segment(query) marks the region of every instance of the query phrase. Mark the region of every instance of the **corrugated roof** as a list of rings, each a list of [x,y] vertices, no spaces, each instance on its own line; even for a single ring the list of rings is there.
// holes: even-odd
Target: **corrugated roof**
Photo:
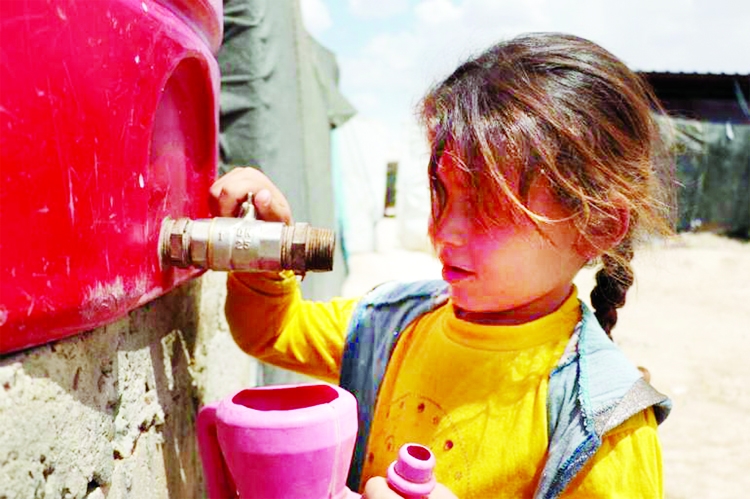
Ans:
[[[701,72],[697,71],[693,72],[673,71],[644,71],[638,70],[637,72],[640,74],[659,75],[683,75],[706,76],[718,76],[741,77],[750,77],[750,73],[736,73],[714,72]]]
[[[646,72],[638,72],[653,88],[656,95],[670,114],[674,113],[682,116],[711,121],[727,121],[746,124],[750,118],[750,111],[747,104],[750,100],[750,74],[700,73]]]
[[[639,72],[649,82],[661,99],[710,99],[736,101],[738,97],[738,90],[744,95],[746,99],[750,100],[750,75],[734,74],[699,73],[644,72]]]

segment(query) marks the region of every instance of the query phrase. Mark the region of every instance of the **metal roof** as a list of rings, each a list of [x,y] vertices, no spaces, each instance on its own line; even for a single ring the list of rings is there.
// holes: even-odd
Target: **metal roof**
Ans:
[[[699,119],[714,121],[728,121],[736,123],[748,123],[750,119],[750,110],[747,105],[750,100],[750,74],[700,73],[644,72],[639,72],[653,88],[656,95],[669,113]]]
[[[703,99],[736,100],[738,90],[744,95],[746,100],[750,100],[750,74],[700,73],[643,72],[639,72],[652,86],[661,99]]]

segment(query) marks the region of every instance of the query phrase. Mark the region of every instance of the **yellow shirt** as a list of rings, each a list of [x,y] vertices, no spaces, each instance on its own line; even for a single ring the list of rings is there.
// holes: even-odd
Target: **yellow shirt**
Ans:
[[[546,408],[548,375],[562,353],[581,312],[575,292],[555,313],[520,326],[489,326],[457,320],[450,303],[432,312],[405,329],[389,363],[377,401],[363,473],[363,485],[368,477],[383,475],[402,443],[415,442],[430,446],[437,456],[436,478],[462,499],[532,497],[543,464],[548,440]],[[302,301],[295,278],[289,274],[272,281],[267,277],[229,275],[226,314],[236,340],[243,349],[261,360],[337,383],[347,326],[357,300],[338,299],[327,302]],[[663,497],[660,450],[653,413],[650,409],[634,417],[604,438],[603,446],[562,497],[611,498],[654,498]]]

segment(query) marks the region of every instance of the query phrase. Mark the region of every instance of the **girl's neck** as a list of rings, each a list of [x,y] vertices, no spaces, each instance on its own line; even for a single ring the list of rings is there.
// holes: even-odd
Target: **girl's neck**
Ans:
[[[473,311],[460,308],[454,305],[454,312],[457,318],[469,322],[485,325],[517,325],[527,323],[548,315],[558,310],[574,291],[574,286],[571,282],[569,285],[556,289],[525,304],[510,309],[499,311]]]

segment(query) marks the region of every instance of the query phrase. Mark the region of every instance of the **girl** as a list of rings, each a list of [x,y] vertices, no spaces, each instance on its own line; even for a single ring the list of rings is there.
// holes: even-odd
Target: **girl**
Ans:
[[[339,383],[356,395],[359,405],[360,429],[349,484],[364,491],[368,499],[395,497],[382,478],[402,443],[415,442],[430,446],[437,456],[436,476],[441,484],[431,498],[603,497],[648,498],[663,497],[661,457],[656,427],[668,414],[669,401],[650,386],[608,338],[634,276],[630,266],[635,241],[643,235],[670,234],[669,215],[657,168],[659,133],[650,108],[659,106],[646,86],[614,56],[592,42],[562,34],[530,34],[499,44],[466,63],[428,93],[419,108],[433,152],[429,167],[432,197],[431,237],[443,268],[443,281],[383,284],[360,299],[336,299],[322,304],[303,300],[292,274],[233,273],[228,277],[227,318],[238,346],[264,361]],[[288,202],[266,177],[254,169],[234,169],[211,188],[217,215],[232,216],[250,191],[259,214],[269,220],[292,221]],[[598,260],[602,264],[591,299],[595,312],[579,301],[573,279],[583,266]]]

